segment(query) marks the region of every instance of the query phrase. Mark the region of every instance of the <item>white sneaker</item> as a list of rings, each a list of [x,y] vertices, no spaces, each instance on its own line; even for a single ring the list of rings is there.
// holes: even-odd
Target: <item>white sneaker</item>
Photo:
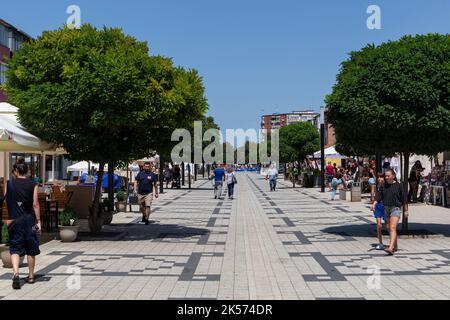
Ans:
[[[376,246],[376,250],[384,250],[385,248],[385,246],[381,243]]]

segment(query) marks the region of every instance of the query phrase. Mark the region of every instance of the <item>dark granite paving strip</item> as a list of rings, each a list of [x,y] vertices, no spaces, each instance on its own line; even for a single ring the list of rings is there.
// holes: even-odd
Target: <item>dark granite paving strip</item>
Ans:
[[[297,238],[300,242],[301,244],[306,245],[312,244],[310,240],[300,231],[297,231],[293,233]]]
[[[79,256],[83,254],[83,252],[71,252],[68,254],[66,254],[62,256],[62,258],[50,264],[37,272],[37,273],[42,274],[48,274],[52,272],[54,270],[61,266],[71,266],[76,265],[76,262],[70,261],[72,260]],[[6,279],[10,280],[11,276],[9,274],[5,274],[0,277],[1,280],[6,280]]]
[[[102,256],[109,257],[109,259],[131,258],[143,258],[164,257],[188,257],[191,255],[167,254],[133,254],[102,254],[94,253],[96,254],[91,254],[80,252],[71,252],[59,251],[55,251],[53,252],[48,254],[48,255],[53,256],[63,256],[65,257],[73,253],[77,253],[78,256],[84,256],[82,257],[89,256],[97,257]]]
[[[209,240],[210,234],[211,233],[207,233],[207,234],[202,235],[198,241],[197,244],[200,245],[207,245]]]
[[[344,275],[340,273],[330,261],[323,255],[319,252],[312,252],[311,255],[322,268],[326,273],[326,276],[330,277],[328,278],[330,279],[320,279],[321,275],[303,275],[305,281],[346,281],[346,279]]]
[[[284,221],[288,227],[295,227],[295,224],[288,218],[286,217],[282,219],[284,220]]]
[[[351,213],[351,211],[346,209],[342,207],[336,206],[333,207],[333,208],[341,211],[347,213]]]
[[[214,227],[216,223],[217,218],[212,218],[212,216],[208,222],[206,227]]]
[[[286,214],[279,208],[275,208],[276,213],[282,215]]]
[[[195,252],[191,254],[191,255],[186,263],[178,281],[196,281],[195,276],[195,272],[199,264],[202,255],[208,256],[207,254]],[[219,281],[220,279],[220,275],[206,275],[206,281]],[[223,256],[223,252],[222,254],[218,253],[213,253],[212,256]]]
[[[432,253],[435,254],[439,255],[450,261],[450,251],[448,250],[431,250]],[[446,262],[442,261],[445,263],[448,263]]]

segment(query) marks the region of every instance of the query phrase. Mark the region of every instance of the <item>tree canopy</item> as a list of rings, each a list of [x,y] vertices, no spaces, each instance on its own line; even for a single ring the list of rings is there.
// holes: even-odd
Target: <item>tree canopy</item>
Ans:
[[[11,102],[19,108],[19,121],[28,130],[41,138],[65,148],[73,160],[112,161],[127,160],[144,156],[164,140],[169,139],[172,129],[185,126],[191,121],[201,118],[207,109],[202,80],[197,71],[174,67],[171,59],[159,56],[150,56],[147,44],[124,34],[120,29],[108,28],[98,30],[89,25],[83,25],[79,30],[67,28],[46,32],[35,41],[25,45],[17,52],[9,63],[6,89]]]
[[[283,162],[303,161],[309,155],[311,155],[315,152],[320,149],[320,136],[318,130],[309,122],[301,122],[288,125],[281,128],[279,132],[280,148],[280,160]]]
[[[64,148],[72,160],[91,160],[100,163],[99,176],[91,216],[95,220],[90,229],[97,230],[96,219],[103,171],[105,162],[126,162],[147,156],[150,152],[166,146],[174,129],[186,127],[193,121],[202,118],[208,107],[204,92],[203,82],[197,71],[174,66],[171,59],[159,56],[150,56],[147,43],[139,41],[116,28],[105,28],[98,30],[90,25],[84,25],[79,29],[70,29],[66,27],[53,31],[44,32],[37,40],[23,45],[9,62],[6,88],[9,100],[19,108],[18,117],[20,122],[28,131],[49,142]]]
[[[401,152],[407,154],[413,153],[430,155],[450,149],[450,39],[449,35],[428,34],[430,35],[406,36],[398,41],[384,43],[378,46],[369,45],[359,51],[352,52],[348,60],[343,63],[332,92],[326,99],[328,107],[327,119],[335,128],[337,141],[344,149],[361,154],[373,154],[378,151],[388,154]]]

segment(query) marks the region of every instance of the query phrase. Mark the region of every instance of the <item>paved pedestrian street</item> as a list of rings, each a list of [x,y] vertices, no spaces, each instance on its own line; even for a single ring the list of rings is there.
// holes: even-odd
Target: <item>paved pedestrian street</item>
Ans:
[[[99,238],[82,233],[80,242],[65,243],[55,240],[43,245],[37,261],[38,280],[35,285],[24,284],[21,290],[13,291],[11,287],[11,271],[0,267],[0,299],[8,300],[23,299],[224,299],[444,299],[450,298],[450,239],[445,233],[450,222],[450,212],[446,208],[439,212],[435,207],[419,206],[411,208],[411,226],[430,231],[438,230],[427,238],[399,238],[400,251],[392,258],[372,248],[377,243],[374,221],[368,204],[337,201],[329,201],[329,193],[321,194],[318,189],[293,188],[281,179],[277,192],[269,192],[268,182],[257,174],[237,174],[236,200],[227,200],[224,189],[224,200],[215,200],[210,182],[206,180],[195,181],[192,190],[169,190],[154,203],[153,223],[148,226],[140,223],[141,217],[138,211],[116,214],[112,226],[107,226]],[[26,268],[22,268],[22,276],[26,275]]]

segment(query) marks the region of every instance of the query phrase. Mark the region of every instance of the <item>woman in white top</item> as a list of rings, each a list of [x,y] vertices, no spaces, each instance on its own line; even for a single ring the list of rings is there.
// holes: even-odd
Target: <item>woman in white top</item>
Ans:
[[[234,187],[236,183],[236,180],[235,175],[232,168],[230,167],[228,167],[226,171],[225,176],[227,182],[228,190],[228,198],[231,200],[233,200],[234,192]]]

